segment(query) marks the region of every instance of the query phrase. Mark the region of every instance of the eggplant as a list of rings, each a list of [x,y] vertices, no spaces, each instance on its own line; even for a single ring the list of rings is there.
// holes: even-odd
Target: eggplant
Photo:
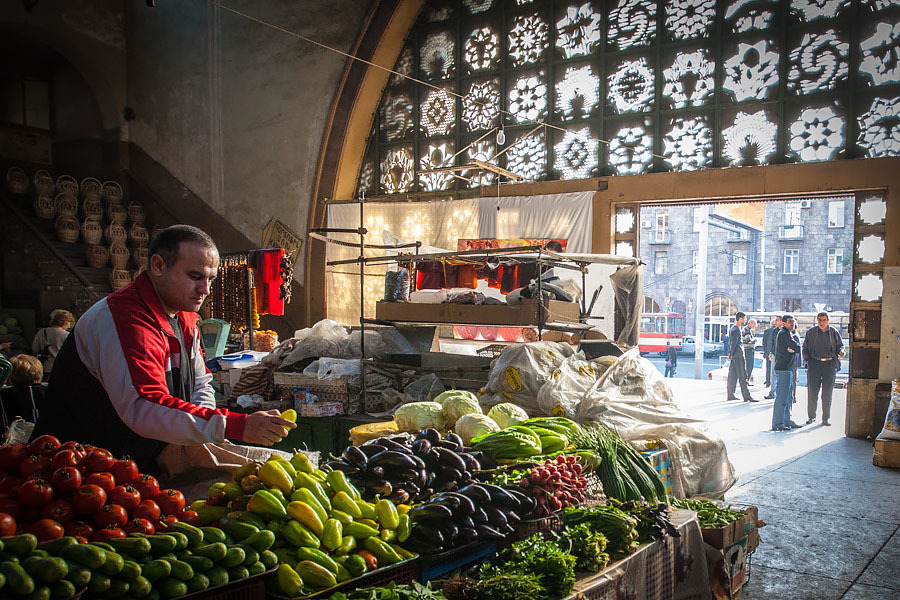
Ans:
[[[410,455],[409,456],[409,457],[416,465],[418,469],[424,469],[426,466],[425,462],[418,456],[414,454]]]
[[[356,447],[368,457],[370,457],[387,450],[388,449],[383,446],[374,443],[372,444],[366,444]]]
[[[458,502],[458,508],[461,515],[466,516],[473,514],[475,511],[475,506],[470,498],[457,492],[444,492],[438,496],[445,498],[455,498]]]
[[[455,452],[460,452],[463,450],[464,444],[463,440],[458,434],[454,433],[448,433],[445,438],[446,440],[456,444]]]
[[[458,454],[465,464],[466,470],[472,471],[476,471],[481,470],[481,466],[479,462],[469,454],[464,452]]]
[[[388,439],[393,442],[402,445],[406,446],[409,442],[409,439],[405,436],[397,435],[399,436],[393,436],[389,438]]]
[[[443,448],[455,452],[459,451],[459,446],[454,442],[447,440],[441,440],[436,443],[432,445],[436,448]]]
[[[433,469],[438,463],[439,465],[440,456],[437,452],[436,448],[431,448],[425,455],[420,457],[425,462],[427,467]]]
[[[470,528],[466,527],[466,528],[461,527],[458,535],[456,541],[459,546],[463,546],[471,543],[477,541],[478,535],[474,527],[474,526]]]
[[[435,471],[437,479],[440,481],[449,481],[458,482],[462,477],[462,471],[443,465],[439,465]]]
[[[356,466],[362,469],[365,469],[368,458],[357,446],[347,446],[342,453],[341,457],[348,463]]]
[[[389,471],[398,471],[406,469],[413,470],[418,470],[418,466],[416,462],[412,460],[412,456],[404,453],[389,450],[373,456],[368,459],[368,465],[373,467],[376,466],[381,466]]]
[[[473,474],[468,471],[464,471],[461,475],[459,482],[462,485],[466,485],[474,481]]]
[[[410,495],[407,490],[403,489],[395,489],[392,493],[388,498],[390,500],[395,504],[404,504],[408,502],[410,498]]]
[[[512,509],[517,509],[520,505],[520,501],[509,493],[505,488],[491,484],[484,483],[479,484],[490,493],[491,499],[491,504],[500,507]]]
[[[402,544],[404,548],[421,555],[437,554],[444,550],[441,546],[435,544],[433,540],[417,537],[413,537],[411,533],[409,538]]]
[[[449,522],[453,515],[452,510],[446,506],[438,504],[433,504],[429,503],[416,507],[409,511],[410,520],[414,523],[425,521],[429,522],[438,521],[442,521]]]
[[[521,521],[521,517],[513,511],[509,511],[504,514],[508,523],[512,526],[517,526]]]
[[[439,480],[435,482],[434,488],[437,492],[441,492],[450,491],[457,489],[458,483],[454,480],[447,479],[443,481]]]
[[[486,512],[479,506],[477,506],[475,511],[472,515],[473,522],[477,525],[482,525],[488,523],[488,518]]]
[[[417,497],[420,493],[420,487],[415,484],[411,482],[405,482],[403,488],[407,491],[411,498],[411,499]]]
[[[474,531],[475,524],[471,517],[472,516],[467,516],[463,518],[457,518],[456,522],[458,526],[461,530],[468,529],[473,529]]]
[[[508,521],[504,512],[496,507],[489,505],[481,506],[487,515],[489,524],[499,530],[508,525]]]
[[[430,500],[428,504],[430,506],[437,505],[446,507],[455,513],[460,508],[460,502],[458,498],[454,497],[450,497],[443,494],[439,494]]]
[[[451,524],[443,529],[442,534],[443,532],[445,542],[450,543],[455,541],[459,533],[459,528]]]
[[[403,482],[412,481],[418,477],[418,469],[411,469],[405,468],[400,470],[392,469],[387,469],[386,478],[392,481]]]
[[[393,487],[391,483],[387,480],[383,480],[376,485],[366,486],[368,490],[374,491],[375,494],[383,497],[387,497],[391,495],[393,491]]]
[[[332,461],[327,465],[333,470],[343,471],[346,475],[351,476],[356,474],[360,472],[359,467],[350,464],[343,461]]]
[[[518,517],[524,517],[529,515],[535,511],[537,507],[536,501],[533,497],[515,489],[507,489],[507,492],[518,500],[520,503],[520,507],[514,510]]]
[[[481,484],[470,484],[459,490],[459,493],[470,498],[477,505],[490,503],[491,499],[490,493],[485,488],[481,487]]]
[[[434,445],[441,441],[441,436],[439,431],[432,428],[421,430],[417,439],[424,439],[428,441],[431,445]]]
[[[428,440],[424,439],[418,439],[412,443],[411,447],[413,454],[420,457],[424,456],[431,450],[432,446]]]
[[[460,472],[467,470],[466,464],[462,458],[457,453],[442,447],[439,447],[435,449],[439,456],[439,461],[441,465],[455,469]]]
[[[376,442],[377,444],[385,447],[388,451],[392,451],[400,453],[407,455],[411,455],[412,453],[411,449],[404,444],[397,443],[391,439],[382,437],[377,439]]]
[[[385,475],[383,467],[379,466],[375,466],[370,468],[368,472],[372,476],[378,479],[384,479],[384,475]]]
[[[414,484],[420,488],[425,486],[428,479],[428,473],[425,469],[421,469],[417,472],[416,476],[411,483]]]
[[[476,528],[477,537],[478,541],[499,541],[504,539],[505,535],[494,529],[485,525],[477,525]]]

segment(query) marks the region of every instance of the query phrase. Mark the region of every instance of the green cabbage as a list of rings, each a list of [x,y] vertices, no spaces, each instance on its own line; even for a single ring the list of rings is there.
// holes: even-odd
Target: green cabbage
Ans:
[[[491,408],[487,415],[492,419],[503,429],[510,427],[530,418],[523,408],[513,403],[501,403]]]
[[[472,438],[481,435],[501,430],[498,424],[486,415],[471,413],[462,416],[457,420],[454,426],[454,430],[463,440],[464,444],[468,446]]]
[[[443,429],[445,425],[445,421],[442,411],[441,405],[435,402],[414,402],[403,405],[394,412],[394,420],[399,430],[409,432],[416,432],[426,428]]]
[[[461,417],[466,414],[483,414],[480,405],[476,397],[471,392],[463,391],[458,391],[452,395],[448,395],[442,402],[444,418],[448,424],[454,423]],[[448,392],[444,392],[442,396]]]

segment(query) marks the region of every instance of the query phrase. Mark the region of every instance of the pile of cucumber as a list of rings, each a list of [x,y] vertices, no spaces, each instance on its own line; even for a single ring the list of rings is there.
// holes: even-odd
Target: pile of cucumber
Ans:
[[[70,598],[85,588],[90,598],[109,599],[138,598],[148,600],[168,600],[263,573],[276,566],[278,559],[270,549],[276,538],[271,531],[263,530],[236,541],[217,527],[196,527],[180,522],[169,525],[165,532],[152,535],[134,534],[125,538],[79,544],[76,538],[69,536],[39,544],[32,533],[0,538],[0,598],[26,597],[30,600],[50,600]]]

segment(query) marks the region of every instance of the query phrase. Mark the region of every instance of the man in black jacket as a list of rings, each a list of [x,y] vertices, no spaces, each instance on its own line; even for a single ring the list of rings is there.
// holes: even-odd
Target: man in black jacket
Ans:
[[[672,378],[674,377],[677,365],[677,352],[674,346],[668,344],[665,355],[666,361],[665,373],[664,376]]]
[[[746,317],[745,313],[739,311],[735,316],[735,322],[728,334],[729,342],[728,350],[730,361],[727,383],[727,400],[737,400],[735,393],[736,383],[740,384],[742,394],[744,402],[759,402],[751,397],[747,383],[748,378],[745,363],[745,356],[742,341],[742,330]]]
[[[793,368],[797,354],[801,351],[801,347],[793,338],[794,320],[791,315],[784,315],[782,319],[783,327],[777,334],[775,348],[774,372],[776,395],[773,411],[772,431],[783,431],[803,427],[793,421],[791,415],[791,409],[793,401]]]
[[[829,427],[830,411],[836,370],[840,369],[840,359],[844,354],[843,344],[836,329],[829,326],[829,318],[827,312],[820,312],[817,316],[817,325],[807,331],[802,344],[802,355],[808,369],[808,417],[807,424],[814,423],[816,415],[819,389],[822,393],[822,424]]]
[[[766,377],[765,386],[770,387],[770,392],[764,397],[767,399],[775,399],[775,394],[774,379],[772,371],[772,365],[774,358],[776,337],[782,326],[782,320],[781,316],[776,316],[772,321],[770,327],[764,332],[763,339],[763,350],[766,363]]]

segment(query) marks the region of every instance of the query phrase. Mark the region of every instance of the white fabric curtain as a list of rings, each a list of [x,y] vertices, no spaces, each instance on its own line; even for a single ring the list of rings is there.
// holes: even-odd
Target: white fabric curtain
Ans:
[[[488,198],[479,199],[478,224],[479,238],[550,238],[568,240],[566,252],[590,253],[592,249],[591,242],[592,220],[592,202],[594,191],[563,194]]]

